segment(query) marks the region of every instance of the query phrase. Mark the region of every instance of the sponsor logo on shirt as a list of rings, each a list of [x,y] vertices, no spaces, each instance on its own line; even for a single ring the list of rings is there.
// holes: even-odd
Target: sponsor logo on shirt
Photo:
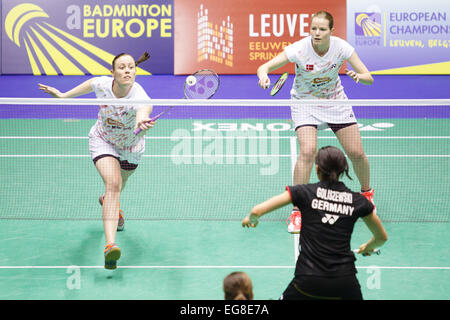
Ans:
[[[306,64],[306,71],[313,71],[314,69],[314,65],[312,64]]]
[[[325,77],[321,78],[314,78],[312,82],[312,86],[317,88],[318,87],[327,85],[331,80],[331,78],[329,77]]]
[[[120,128],[124,128],[125,126],[124,124],[117,120],[111,119],[112,118],[107,118],[105,122],[109,125],[115,127]]]
[[[325,216],[321,219],[322,223],[330,223],[328,224],[333,225],[339,218],[339,216],[337,215],[325,214]]]
[[[314,82],[312,83],[319,84],[331,81],[331,78],[327,77],[323,78],[316,78],[312,81]]]

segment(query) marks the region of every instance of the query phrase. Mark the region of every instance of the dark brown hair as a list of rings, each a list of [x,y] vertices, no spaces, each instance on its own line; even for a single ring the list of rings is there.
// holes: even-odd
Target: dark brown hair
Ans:
[[[322,16],[329,21],[329,25],[330,31],[334,26],[334,19],[332,15],[329,12],[325,11],[319,11],[315,13],[314,13],[312,17],[313,18],[318,16]]]
[[[253,300],[253,288],[252,283],[250,277],[246,273],[242,272],[233,272],[224,279],[223,284],[223,288],[225,296],[225,300]]]
[[[318,167],[318,169],[322,176],[321,180],[338,181],[341,175],[345,173],[348,178],[352,180],[348,172],[349,168],[347,160],[343,152],[339,149],[335,147],[331,146],[327,146],[320,148],[316,156],[315,162]]]
[[[138,66],[138,64],[139,64],[149,59],[150,57],[151,56],[147,53],[149,52],[144,52],[139,58],[139,59],[135,61],[135,65]],[[130,54],[126,53],[121,53],[114,57],[114,58],[112,62],[112,67],[114,71],[115,67],[115,63],[117,59],[123,56],[127,55],[131,56]]]

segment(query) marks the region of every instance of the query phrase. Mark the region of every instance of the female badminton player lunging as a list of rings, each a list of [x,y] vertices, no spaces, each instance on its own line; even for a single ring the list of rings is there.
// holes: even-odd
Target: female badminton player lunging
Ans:
[[[300,240],[301,250],[297,261],[294,278],[282,295],[280,299],[362,299],[361,289],[356,277],[355,256],[350,246],[351,236],[357,219],[361,217],[373,235],[371,239],[359,247],[358,254],[370,255],[387,241],[387,234],[379,218],[375,212],[373,204],[362,195],[347,188],[345,184],[339,180],[344,173],[348,176],[348,164],[344,153],[336,147],[327,146],[318,150],[315,160],[315,169],[320,182],[313,184],[304,184],[286,187],[286,191],[253,207],[250,214],[242,220],[242,227],[256,227],[261,216],[291,203],[300,209],[302,213],[302,228]]]
[[[150,99],[142,87],[135,81],[136,73],[136,65],[148,59],[148,54],[144,54],[136,62],[130,54],[122,53],[113,58],[112,64],[111,77],[104,76],[91,78],[72,89],[64,93],[52,87],[39,83],[39,89],[57,98],[71,98],[90,93],[94,91],[97,98],[106,99],[123,99],[123,105],[103,105],[99,107],[98,119],[89,132],[89,146],[91,157],[105,185],[105,193],[98,199],[102,205],[102,214],[106,243],[104,253],[106,269],[117,269],[117,260],[121,257],[121,250],[115,243],[116,231],[121,231],[124,227],[123,213],[120,209],[119,199],[128,179],[135,170],[145,149],[145,132],[154,126],[155,122],[149,122],[149,116],[152,111],[152,106],[135,106],[127,104],[127,99],[130,103],[133,99]],[[136,136],[133,131],[140,127],[142,133]]]
[[[291,99],[329,99],[342,100],[347,98],[339,77],[339,71],[344,61],[348,61],[355,71],[347,70],[347,74],[357,83],[369,85],[373,83],[373,79],[369,71],[359,58],[353,47],[344,40],[332,35],[334,23],[334,19],[328,12],[320,11],[313,15],[309,36],[286,47],[283,52],[258,68],[257,73],[260,86],[265,89],[270,86],[268,73],[281,67],[290,62],[295,63],[296,74],[291,93]],[[294,124],[300,151],[294,170],[293,184],[308,184],[317,147],[317,130],[329,127],[333,130],[344,150],[350,159],[357,177],[361,185],[361,193],[373,203],[373,190],[370,186],[370,174],[369,163],[363,148],[357,123],[351,106],[338,104],[331,106],[315,106],[295,105],[291,106],[291,113]],[[301,214],[295,207],[289,220],[288,231],[292,233],[300,233]]]

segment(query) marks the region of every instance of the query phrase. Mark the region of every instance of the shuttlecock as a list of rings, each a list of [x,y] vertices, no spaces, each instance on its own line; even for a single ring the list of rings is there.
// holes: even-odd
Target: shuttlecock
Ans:
[[[186,83],[190,86],[194,86],[196,84],[196,80],[195,76],[191,75],[192,76],[188,76],[186,79]]]

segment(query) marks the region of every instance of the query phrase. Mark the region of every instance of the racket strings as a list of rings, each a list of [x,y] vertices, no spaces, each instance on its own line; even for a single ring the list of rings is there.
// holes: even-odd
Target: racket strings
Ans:
[[[185,84],[184,89],[185,97],[189,99],[208,99],[214,95],[217,90],[219,86],[219,79],[216,73],[210,70],[200,70],[192,75],[197,79],[194,85],[189,85]]]

